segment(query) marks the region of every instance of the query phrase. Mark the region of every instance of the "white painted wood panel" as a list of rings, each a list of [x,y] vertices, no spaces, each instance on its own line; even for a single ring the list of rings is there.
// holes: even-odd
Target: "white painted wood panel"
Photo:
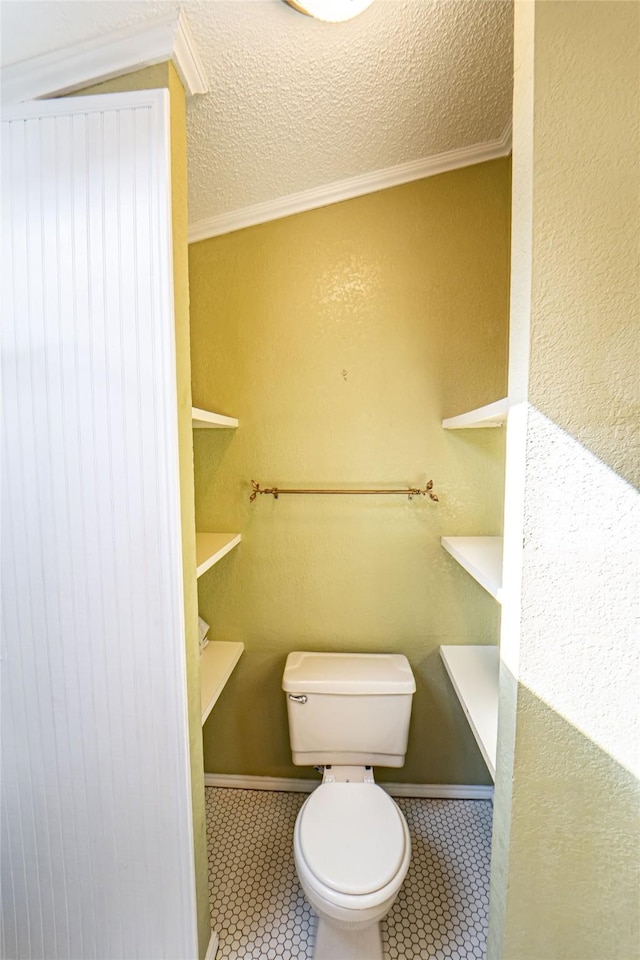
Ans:
[[[200,668],[201,701],[202,725],[206,721],[240,658],[244,649],[244,644],[240,642],[222,641],[210,641],[201,653]]]
[[[179,500],[170,210],[168,100],[165,91],[33,103],[2,117],[3,276],[2,339],[2,849],[3,957],[132,960],[194,957],[197,945],[187,718]]]
[[[201,409],[192,407],[192,425],[194,429],[220,429],[237,428],[239,423],[237,418],[230,417]]]
[[[444,419],[442,423],[443,428],[451,430],[460,429],[472,429],[503,426],[506,421],[508,410],[508,400],[504,398],[492,403],[456,416]]]
[[[497,646],[461,645],[440,647],[441,658],[479,746],[492,778],[495,779],[497,744],[499,672],[500,655]]]
[[[500,603],[502,602],[503,537],[441,537],[441,544],[446,551],[488,592]]]
[[[231,533],[210,533],[196,533],[196,562],[197,566],[196,573],[198,578],[206,572],[236,546],[241,542],[241,534]]]

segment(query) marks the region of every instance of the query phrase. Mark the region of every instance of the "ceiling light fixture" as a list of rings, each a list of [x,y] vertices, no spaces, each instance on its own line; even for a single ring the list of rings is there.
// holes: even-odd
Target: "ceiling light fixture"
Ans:
[[[342,22],[352,19],[366,10],[374,0],[284,0],[291,6],[300,12],[320,20],[328,22]]]

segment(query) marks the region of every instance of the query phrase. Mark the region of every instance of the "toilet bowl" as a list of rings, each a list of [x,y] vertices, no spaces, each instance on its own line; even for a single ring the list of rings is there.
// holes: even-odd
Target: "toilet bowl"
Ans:
[[[389,911],[406,876],[411,854],[409,831],[403,814],[395,803],[371,778],[366,782],[323,782],[308,798],[299,812],[294,831],[294,856],[297,873],[306,896],[319,918],[314,959],[321,960],[381,960],[382,956],[379,922]]]
[[[404,764],[415,681],[406,657],[396,654],[339,654],[295,651],[288,656],[282,684],[286,695],[293,763],[323,768],[323,780],[301,807],[294,830],[294,860],[303,891],[319,919],[313,960],[383,960],[379,923],[394,903],[408,869],[412,849],[406,820],[396,803],[374,782],[373,764],[398,768]]]

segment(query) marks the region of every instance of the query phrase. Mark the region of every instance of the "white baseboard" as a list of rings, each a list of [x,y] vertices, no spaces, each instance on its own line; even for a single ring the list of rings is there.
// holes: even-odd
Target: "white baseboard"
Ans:
[[[493,786],[468,785],[382,783],[380,784],[391,796],[442,799],[493,800]],[[204,778],[205,786],[241,789],[310,793],[321,781],[317,779],[281,778],[270,777],[214,774],[205,773]]]
[[[204,960],[215,960],[216,955],[218,950],[219,940],[218,936],[216,932],[212,930],[211,932],[211,936],[205,956]]]
[[[380,785],[392,796],[399,798],[408,797],[431,799],[493,800],[494,788],[490,786],[478,785],[434,784],[381,783]]]
[[[205,786],[223,787],[228,788],[273,791],[310,793],[321,782],[321,778],[315,779],[283,778],[260,776],[228,775],[204,773]]]

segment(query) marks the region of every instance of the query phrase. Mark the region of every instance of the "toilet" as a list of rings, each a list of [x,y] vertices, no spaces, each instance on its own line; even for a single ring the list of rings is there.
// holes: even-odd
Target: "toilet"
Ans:
[[[373,766],[402,767],[405,758],[415,680],[406,657],[394,654],[370,654],[291,652],[287,658],[282,685],[286,698],[293,763],[322,767],[323,780],[302,805],[294,828],[294,860],[305,896],[319,917],[314,960],[383,960],[379,923],[390,909],[406,876],[412,851],[406,819],[394,801],[374,780]]]

